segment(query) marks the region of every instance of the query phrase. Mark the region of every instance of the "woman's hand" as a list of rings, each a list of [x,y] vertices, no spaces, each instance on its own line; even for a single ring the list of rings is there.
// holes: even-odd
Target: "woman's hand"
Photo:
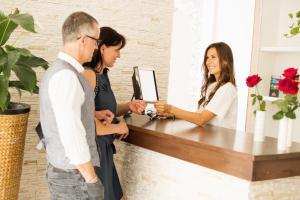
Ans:
[[[166,103],[160,101],[156,101],[154,105],[156,110],[156,113],[161,116],[170,116],[170,114],[173,114],[171,110],[172,110],[172,105],[170,105]]]
[[[114,117],[114,114],[109,110],[102,110],[100,111],[95,111],[95,117],[101,121],[103,121],[104,124],[110,124],[112,121]]]
[[[129,134],[129,130],[126,123],[124,122],[126,121],[120,121],[118,125],[118,130],[116,134],[118,135],[118,139],[120,140],[127,137]]]
[[[129,102],[128,106],[131,111],[138,114],[142,114],[142,113],[145,109],[147,105],[146,101],[142,100],[135,100],[130,102]]]

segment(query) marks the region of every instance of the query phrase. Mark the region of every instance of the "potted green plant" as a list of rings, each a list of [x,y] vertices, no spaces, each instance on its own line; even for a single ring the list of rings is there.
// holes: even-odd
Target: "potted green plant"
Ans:
[[[48,62],[45,60],[32,54],[28,49],[15,47],[11,45],[6,44],[14,30],[19,26],[30,32],[35,33],[34,20],[32,16],[24,13],[22,15],[17,8],[13,13],[6,15],[0,11],[0,199],[17,199],[22,168],[24,151],[25,137],[27,128],[27,124],[30,106],[26,104],[13,102],[10,101],[11,97],[9,88],[16,88],[20,96],[22,90],[28,91],[31,93],[38,93],[36,72],[32,69],[36,67],[48,68]]]

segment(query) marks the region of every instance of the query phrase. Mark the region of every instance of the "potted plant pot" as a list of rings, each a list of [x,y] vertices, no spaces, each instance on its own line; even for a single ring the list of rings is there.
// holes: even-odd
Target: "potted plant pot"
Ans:
[[[28,118],[30,109],[30,105],[19,103],[15,103],[11,102],[8,108],[4,111],[0,111],[0,170],[0,199],[18,199],[18,194],[22,169],[24,150]]]

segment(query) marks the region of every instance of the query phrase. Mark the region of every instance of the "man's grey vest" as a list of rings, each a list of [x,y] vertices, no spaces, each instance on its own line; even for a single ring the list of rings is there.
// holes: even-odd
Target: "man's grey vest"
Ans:
[[[65,169],[72,169],[76,168],[74,165],[70,164],[70,160],[66,157],[64,148],[60,139],[57,126],[55,117],[48,94],[49,81],[54,74],[62,70],[69,70],[73,72],[78,78],[82,86],[83,90],[85,94],[85,99],[81,107],[81,120],[84,127],[86,131],[86,137],[90,152],[91,156],[91,160],[94,166],[100,166],[99,155],[97,151],[97,147],[95,139],[96,137],[94,118],[95,105],[94,104],[94,92],[87,80],[74,68],[68,63],[62,60],[57,59],[53,64],[46,72],[42,80],[39,93],[40,97],[40,118],[43,132],[45,139],[46,152],[48,161],[54,166],[58,168]]]

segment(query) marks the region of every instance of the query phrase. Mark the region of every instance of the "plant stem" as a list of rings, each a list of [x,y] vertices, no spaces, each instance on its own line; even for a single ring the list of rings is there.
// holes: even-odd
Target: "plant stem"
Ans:
[[[256,96],[259,96],[259,91],[257,85],[256,84],[255,88],[256,91],[254,92],[258,95]],[[259,103],[258,108],[259,111],[260,109],[261,101],[263,100],[261,100],[258,98],[257,98]]]

